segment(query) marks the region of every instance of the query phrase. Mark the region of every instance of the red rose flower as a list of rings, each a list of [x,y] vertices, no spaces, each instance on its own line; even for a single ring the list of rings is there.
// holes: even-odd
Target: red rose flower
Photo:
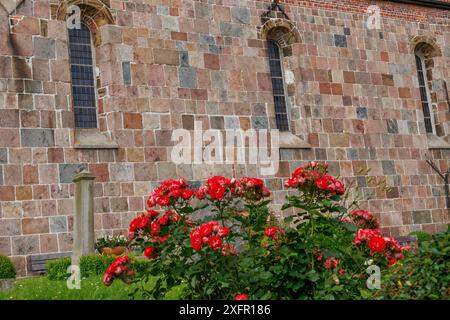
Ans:
[[[200,200],[203,200],[205,197],[205,191],[204,187],[197,189],[195,193],[196,194],[196,198]]]
[[[241,294],[237,295],[234,299],[235,300],[248,300],[248,295],[246,294]]]
[[[278,227],[269,227],[265,229],[264,234],[264,235],[273,239],[274,240],[278,239],[277,238],[277,234],[281,234],[282,232],[282,230]]]
[[[373,237],[369,242],[369,244],[368,244],[371,250],[371,254],[373,254],[377,252],[381,252],[385,250],[386,246],[386,244],[385,240],[381,237]]]
[[[199,231],[196,229],[191,232],[190,239],[192,248],[197,251],[201,249],[202,245],[203,245],[202,238]]]
[[[209,193],[210,197],[214,200],[220,200],[224,198],[225,192],[225,188],[219,185],[214,185],[209,189]]]
[[[395,262],[396,264],[398,260],[395,258],[388,258],[388,265],[389,267],[395,264]]]
[[[160,225],[162,226],[166,225],[169,221],[169,214],[166,213],[157,220]]]
[[[149,259],[153,258],[153,256],[155,248],[153,247],[147,247],[146,249],[145,247],[144,253],[143,253],[145,257],[149,258]]]
[[[341,261],[333,257],[330,258],[325,261],[325,267],[329,269],[333,269],[336,268],[339,264],[340,262]]]
[[[237,256],[237,253],[234,247],[235,246],[231,246],[226,245],[222,246],[221,251],[224,256],[231,255],[235,256],[236,254]]]
[[[222,239],[218,236],[214,235],[210,237],[208,241],[208,245],[213,249],[215,250],[219,249],[222,243]]]
[[[169,239],[171,235],[165,235],[167,236],[159,237],[158,240],[161,244],[162,243],[163,243]]]
[[[114,278],[113,275],[109,273],[105,273],[102,280],[103,284],[108,287],[112,284]]]
[[[138,229],[142,229],[146,228],[149,222],[149,221],[148,217],[143,214],[141,214],[131,221],[129,228],[129,232],[134,232]]]
[[[320,178],[318,179],[317,179],[315,183],[318,188],[323,190],[327,188],[328,186],[328,180],[324,178]]]
[[[151,216],[149,217],[154,218],[158,216],[159,214],[160,213],[154,210],[147,210],[147,216]]]
[[[169,196],[165,195],[163,196],[162,196],[157,199],[157,203],[161,206],[166,206],[170,204],[170,200]]]
[[[224,237],[228,236],[229,232],[229,228],[225,227],[219,227],[217,233],[218,236],[220,237]]]
[[[128,270],[129,260],[128,256],[118,256],[112,263],[108,268],[105,273],[102,280],[103,282],[106,286],[110,286],[115,277],[122,277],[124,273],[126,270],[128,275],[133,274],[132,270]]]
[[[208,223],[201,225],[199,228],[200,235],[203,237],[208,237],[212,234],[213,230],[213,225],[212,225]]]
[[[183,190],[181,193],[181,197],[185,200],[189,199],[193,196],[194,192],[193,190]]]
[[[151,224],[151,232],[152,236],[157,236],[160,232],[160,225],[157,221],[153,221]]]

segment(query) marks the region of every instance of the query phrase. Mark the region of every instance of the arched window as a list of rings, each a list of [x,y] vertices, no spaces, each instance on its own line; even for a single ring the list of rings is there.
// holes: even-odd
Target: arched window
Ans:
[[[69,37],[69,51],[71,68],[72,94],[75,123],[75,128],[97,128],[96,97],[96,87],[94,69],[93,47],[90,29],[82,22],[80,28],[68,29]]]
[[[433,116],[431,110],[431,96],[429,91],[427,74],[427,70],[425,62],[425,58],[423,52],[418,48],[415,53],[416,66],[418,75],[418,79],[422,106],[424,116],[424,120],[425,128],[427,133],[433,133],[434,131]]]
[[[284,83],[280,49],[278,44],[272,40],[268,40],[268,51],[270,70],[273,92],[275,111],[275,117],[277,129],[281,131],[289,131],[289,124],[287,110],[285,90]]]

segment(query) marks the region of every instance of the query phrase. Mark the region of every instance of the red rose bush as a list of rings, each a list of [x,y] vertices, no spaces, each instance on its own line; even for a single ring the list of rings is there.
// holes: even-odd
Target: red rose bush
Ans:
[[[158,299],[163,298],[168,289],[178,286],[186,299],[294,299],[351,298],[359,295],[365,287],[367,260],[372,259],[382,267],[388,267],[403,258],[403,252],[408,249],[393,239],[382,234],[375,216],[370,212],[358,209],[348,212],[342,201],[346,191],[343,181],[328,172],[328,165],[312,162],[295,170],[283,185],[290,193],[282,209],[292,209],[291,214],[280,220],[270,209],[270,192],[263,179],[247,177],[237,179],[220,176],[209,177],[202,186],[194,190],[185,179],[170,179],[162,182],[151,193],[147,200],[148,210],[131,221],[128,234],[130,246],[140,251],[145,259],[149,259],[149,268],[142,274],[136,274],[133,268],[133,259],[126,256],[119,257],[108,269],[102,281],[108,286],[117,278],[129,283],[140,284],[140,292],[149,297]],[[151,290],[144,285],[151,276],[158,279]]]

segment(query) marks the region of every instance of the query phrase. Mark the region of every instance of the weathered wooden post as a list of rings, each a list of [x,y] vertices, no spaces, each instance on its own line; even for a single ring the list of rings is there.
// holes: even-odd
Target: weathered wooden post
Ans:
[[[94,223],[93,200],[93,184],[95,177],[89,171],[83,171],[74,176],[73,181],[75,184],[75,213],[74,220],[73,243],[72,265],[79,265],[79,258],[83,255],[89,254],[94,252]]]

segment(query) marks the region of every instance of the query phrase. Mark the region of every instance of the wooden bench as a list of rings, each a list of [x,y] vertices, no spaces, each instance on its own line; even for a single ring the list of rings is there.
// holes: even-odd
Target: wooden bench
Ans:
[[[418,241],[416,236],[398,236],[398,237],[394,237],[401,245],[406,246],[404,245],[409,245],[413,247],[415,247],[416,246]]]
[[[45,273],[45,266],[48,261],[57,259],[65,257],[69,257],[73,254],[70,252],[66,252],[64,253],[40,254],[41,255],[31,255],[27,257],[27,269],[28,273],[37,274],[41,274]]]

